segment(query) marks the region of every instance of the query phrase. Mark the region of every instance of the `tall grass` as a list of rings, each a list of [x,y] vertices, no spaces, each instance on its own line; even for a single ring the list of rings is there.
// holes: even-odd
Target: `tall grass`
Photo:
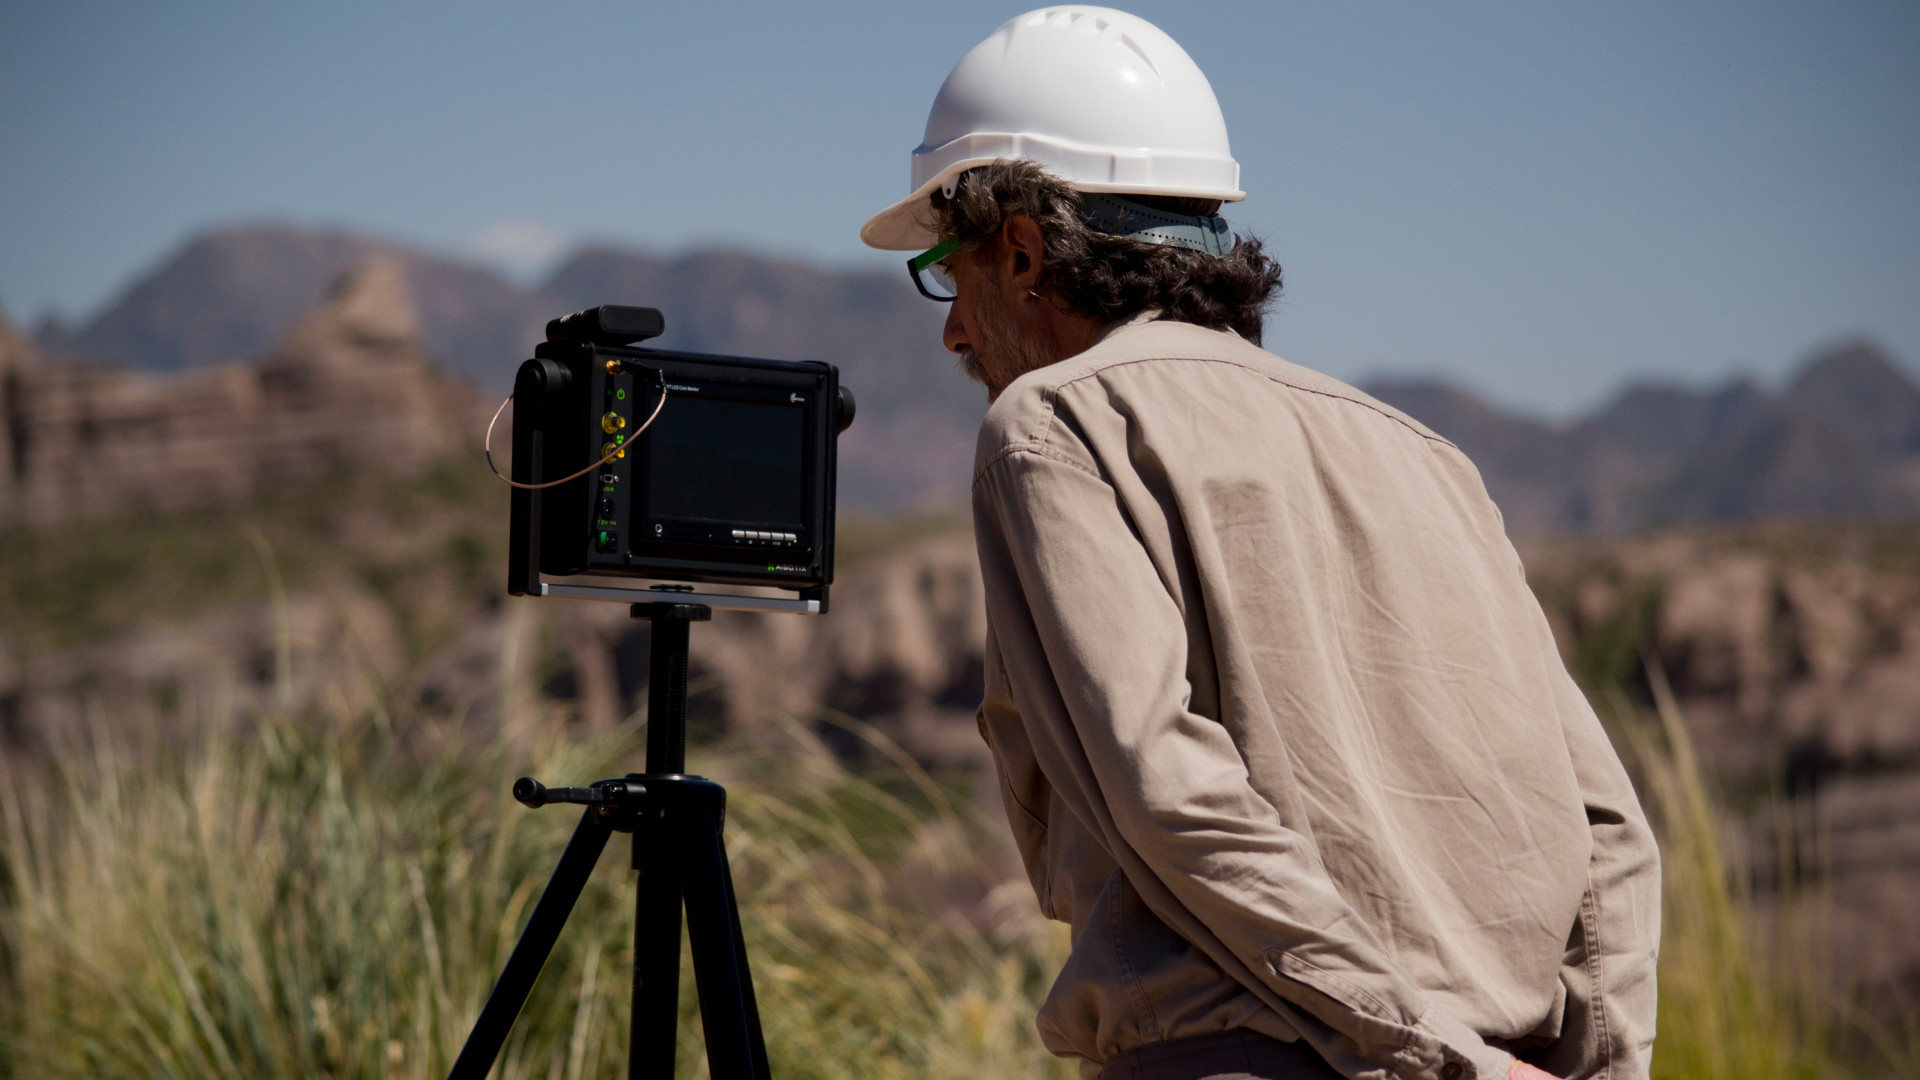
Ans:
[[[578,738],[523,693],[503,737],[483,744],[427,715],[349,711],[340,693],[330,706],[295,717],[269,707],[208,723],[184,750],[98,725],[83,750],[53,758],[46,772],[18,771],[0,791],[0,1075],[27,1077],[437,1077],[445,1073],[576,818],[563,807],[530,813],[500,795],[520,771],[569,782],[624,772],[642,753],[637,727]],[[1005,881],[995,860],[999,836],[874,732],[849,724],[899,767],[889,775],[851,776],[824,752],[758,757],[724,745],[699,751],[695,764],[730,786],[728,835],[775,1072],[783,1078],[1068,1075],[1038,1044],[1031,1017],[1066,944],[1035,917],[1025,881]],[[1656,1078],[1765,1080],[1844,1074],[1833,1053],[1836,1011],[1821,989],[1818,937],[1806,935],[1808,905],[1781,904],[1765,936],[1744,876],[1728,856],[1728,816],[1715,804],[1671,695],[1655,670],[1651,717],[1615,700],[1621,735],[1662,838],[1665,877]],[[632,879],[616,837],[503,1055],[500,1077],[569,1080],[620,1075],[625,1049]],[[691,986],[683,988],[681,1076],[705,1073]],[[1874,1075],[1913,1074],[1888,1057]]]
[[[1663,859],[1663,900],[1657,1036],[1652,1071],[1656,1080],[1777,1080],[1843,1075],[1847,1072],[1833,1054],[1839,1014],[1830,993],[1819,886],[1791,879],[1783,859],[1775,864],[1781,879],[1768,883],[1773,909],[1769,920],[1759,918],[1752,875],[1729,855],[1732,818],[1717,802],[1701,768],[1676,701],[1657,662],[1648,661],[1646,675],[1655,702],[1649,717],[1616,692],[1610,696],[1623,748],[1640,777],[1641,794],[1658,832]]]
[[[342,693],[327,707],[294,717],[271,706],[208,723],[184,750],[99,724],[83,749],[7,778],[0,800],[0,1075],[27,1077],[437,1077],[445,1073],[576,819],[563,807],[530,813],[500,795],[520,771],[569,782],[622,773],[641,753],[637,727],[574,739],[558,715],[520,715],[484,746],[428,715],[349,711]],[[824,752],[758,757],[724,745],[699,751],[695,764],[730,786],[728,835],[775,1072],[783,1078],[1068,1075],[1038,1044],[1031,1017],[1066,944],[1035,917],[1025,881],[1005,881],[995,859],[999,836],[874,732],[849,724],[899,767],[889,775],[851,776]],[[1817,890],[1786,898],[1764,925],[1726,839],[1730,817],[1715,803],[1671,694],[1655,669],[1650,717],[1614,698],[1622,739],[1660,833],[1664,857],[1664,924],[1654,1076],[1663,1080],[1761,1080],[1840,1075],[1915,1075],[1911,1056],[1885,1055],[1869,1069],[1843,1069],[1834,1052],[1839,1017],[1821,971]],[[505,1050],[500,1077],[564,1080],[620,1075],[625,1052],[632,879],[616,837]],[[681,1076],[705,1073],[690,986],[683,988]],[[516,709],[551,708],[521,695]]]
[[[623,773],[642,757],[640,724],[579,736],[530,687],[527,627],[506,637],[497,736],[481,739],[447,713],[397,702],[381,688],[339,686],[296,714],[283,619],[272,700],[195,717],[185,740],[170,743],[119,712],[133,703],[95,702],[97,724],[64,753],[0,775],[0,1077],[440,1077],[448,1068],[576,819],[563,807],[530,813],[503,796],[516,774],[570,783]],[[728,839],[775,1073],[783,1078],[1069,1076],[1039,1045],[1031,1018],[1066,949],[1060,928],[1040,922],[1024,879],[1008,879],[1004,829],[927,777],[876,733],[847,721],[895,769],[852,776],[788,721],[789,752],[776,758],[728,744],[698,749],[692,765],[729,786]],[[1870,1068],[1845,1071],[1836,1056],[1843,1017],[1823,964],[1819,889],[1782,879],[1769,922],[1759,920],[1749,872],[1728,854],[1733,817],[1714,800],[1666,682],[1650,667],[1651,713],[1602,692],[1662,839],[1665,877],[1656,1078],[1764,1080],[1859,1073],[1920,1076],[1915,1056],[1886,1043]],[[569,1080],[622,1074],[634,881],[617,837],[588,888],[503,1055],[500,1077]],[[690,985],[682,989],[681,1076],[705,1073]],[[278,597],[279,568],[264,537],[254,537],[268,589]]]
[[[428,715],[349,711],[339,693],[331,706],[294,717],[273,708],[210,721],[180,750],[100,724],[84,748],[8,778],[0,802],[0,1075],[27,1077],[438,1077],[446,1072],[577,818],[564,807],[531,812],[502,797],[519,772],[570,783],[626,772],[642,756],[637,728],[571,739],[558,719],[521,715],[485,746]],[[727,832],[774,1069],[780,1077],[1065,1075],[1039,1045],[1031,1018],[1065,944],[1035,916],[1025,882],[1005,883],[996,832],[909,765],[888,778],[851,776],[824,753],[758,757],[720,746],[691,763],[730,786]],[[618,836],[602,860],[502,1057],[501,1077],[565,1080],[624,1075],[633,878]],[[705,1074],[690,985],[683,990],[680,1075]]]

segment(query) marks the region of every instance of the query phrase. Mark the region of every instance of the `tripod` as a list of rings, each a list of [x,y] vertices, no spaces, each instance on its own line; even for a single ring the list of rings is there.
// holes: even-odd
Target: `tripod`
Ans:
[[[632,616],[651,620],[646,771],[580,788],[549,789],[527,776],[516,781],[512,794],[529,808],[554,803],[581,803],[587,808],[449,1074],[449,1080],[484,1080],[612,832],[632,833],[632,867],[637,873],[628,1080],[672,1080],[675,1061],[683,901],[710,1073],[714,1080],[771,1080],[727,856],[722,841],[726,791],[702,777],[684,775],[690,623],[711,619],[711,608],[700,603],[633,603]]]

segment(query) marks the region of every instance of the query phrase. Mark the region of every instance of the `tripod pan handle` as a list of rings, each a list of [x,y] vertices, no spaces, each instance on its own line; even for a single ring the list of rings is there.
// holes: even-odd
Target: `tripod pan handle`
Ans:
[[[601,781],[585,788],[548,788],[532,777],[522,777],[515,781],[511,791],[515,799],[531,809],[555,803],[594,805],[616,803],[629,798],[637,798],[645,794],[645,787],[637,782],[622,780]]]

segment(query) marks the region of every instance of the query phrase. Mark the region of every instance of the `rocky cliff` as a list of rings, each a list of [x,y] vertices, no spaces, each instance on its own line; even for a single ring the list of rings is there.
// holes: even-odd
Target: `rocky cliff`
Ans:
[[[262,359],[197,368],[177,375],[39,362],[17,335],[1,338],[5,472],[0,477],[0,524],[112,519],[142,510],[178,508],[237,497],[266,485],[294,482],[339,466],[372,465],[413,474],[476,441],[479,404],[467,383],[443,375],[430,365],[410,287],[400,265],[377,255],[346,272],[324,303],[304,317]]]

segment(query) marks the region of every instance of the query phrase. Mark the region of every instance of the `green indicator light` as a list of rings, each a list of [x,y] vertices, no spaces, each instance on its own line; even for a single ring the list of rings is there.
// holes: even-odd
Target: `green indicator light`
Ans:
[[[616,400],[624,400],[626,397],[626,393],[624,389],[616,389],[614,397],[615,396]]]
[[[616,445],[623,445],[625,440],[625,434],[620,434],[615,436],[614,440]]]
[[[777,568],[774,564],[769,564],[766,569],[769,571],[775,571]]]

